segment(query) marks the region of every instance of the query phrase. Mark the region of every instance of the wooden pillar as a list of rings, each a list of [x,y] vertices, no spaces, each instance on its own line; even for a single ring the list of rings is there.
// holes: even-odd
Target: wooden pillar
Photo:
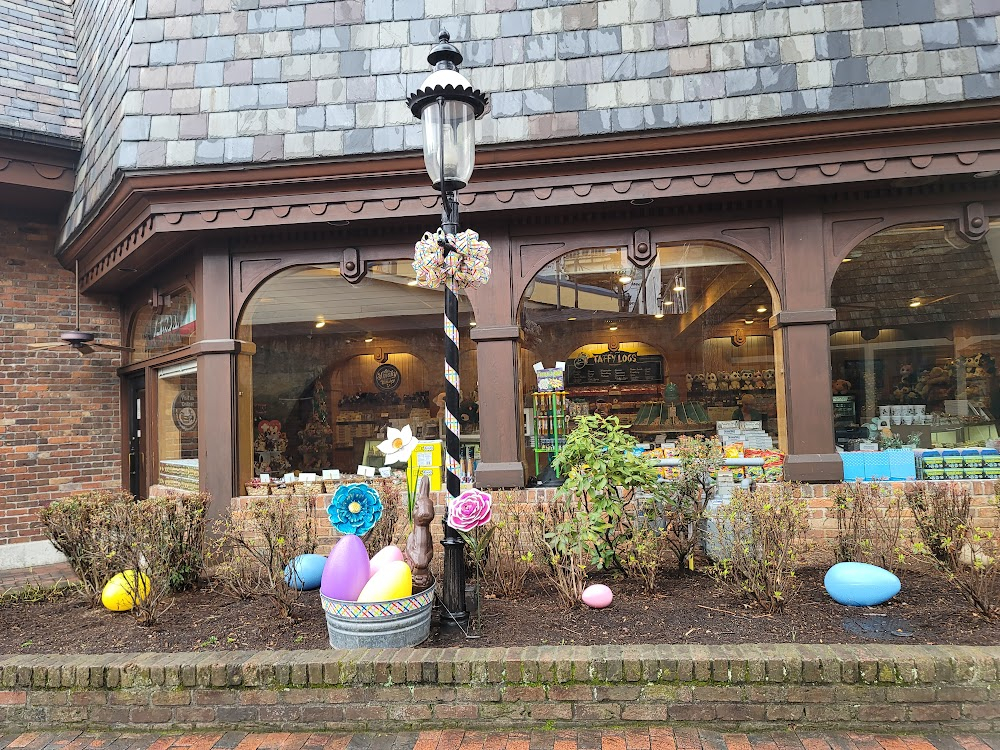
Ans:
[[[477,343],[477,355],[479,379],[479,393],[481,460],[476,471],[476,485],[482,487],[511,488],[524,486],[524,468],[520,458],[522,435],[522,412],[520,407],[519,360],[519,329],[514,325],[489,327],[480,326],[472,330],[472,337]]]
[[[781,284],[781,310],[770,321],[774,332],[778,410],[781,433],[780,442],[786,452],[785,477],[790,480],[815,481],[837,481],[843,478],[843,468],[835,447],[830,360],[830,325],[836,318],[836,312],[830,307],[824,267],[829,256],[823,245],[822,213],[817,202],[803,202],[786,203],[782,226],[782,258],[784,271]]]
[[[235,360],[240,347],[231,334],[230,288],[230,267],[228,250],[211,249],[203,254],[198,276],[198,301],[199,353],[198,357],[199,459],[201,491],[209,493],[212,498],[209,510],[209,518],[218,518],[227,512],[236,488],[237,441],[236,428]]]

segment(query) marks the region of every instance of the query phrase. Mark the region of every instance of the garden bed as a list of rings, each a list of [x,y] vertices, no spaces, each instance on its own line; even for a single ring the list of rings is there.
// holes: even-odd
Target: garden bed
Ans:
[[[608,610],[564,609],[558,606],[550,590],[529,579],[525,593],[514,600],[484,598],[478,638],[468,640],[461,632],[441,632],[436,626],[423,647],[635,644],[816,643],[868,643],[980,645],[1000,645],[1000,620],[988,622],[975,615],[956,590],[939,577],[916,569],[901,572],[902,592],[886,606],[853,609],[833,603],[821,585],[825,568],[804,568],[798,575],[802,588],[783,613],[765,616],[718,586],[712,579],[700,573],[678,576],[663,575],[654,594],[643,594],[633,583],[605,580],[617,594]],[[116,614],[90,607],[72,591],[37,602],[8,601],[0,605],[0,653],[78,653],[296,649],[320,649],[328,647],[326,628],[317,591],[303,593],[290,618],[279,618],[268,600],[236,601],[208,588],[177,595],[155,625],[140,627],[128,613]],[[899,626],[913,635],[892,634]]]

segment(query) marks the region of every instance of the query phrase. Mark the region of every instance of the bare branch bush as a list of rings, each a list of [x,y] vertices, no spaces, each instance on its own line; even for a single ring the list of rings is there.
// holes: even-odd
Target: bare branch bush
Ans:
[[[311,497],[273,495],[249,497],[245,508],[232,514],[217,525],[218,540],[211,556],[216,561],[215,576],[226,593],[237,598],[248,599],[263,597],[270,599],[281,616],[288,617],[300,591],[288,584],[284,574],[285,569],[296,556],[313,552],[317,545],[311,510],[315,500]]]

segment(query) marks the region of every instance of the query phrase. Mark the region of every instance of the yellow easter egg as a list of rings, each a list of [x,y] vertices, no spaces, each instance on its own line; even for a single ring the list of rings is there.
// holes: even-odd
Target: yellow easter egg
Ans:
[[[361,592],[357,600],[359,602],[381,602],[408,597],[412,595],[412,575],[409,566],[402,560],[387,562],[368,582]]]
[[[135,570],[127,570],[112,577],[103,588],[101,597],[102,603],[109,611],[127,611],[132,609],[135,604],[134,595],[140,602],[149,595],[150,585],[150,579],[143,573],[139,573],[137,582]]]

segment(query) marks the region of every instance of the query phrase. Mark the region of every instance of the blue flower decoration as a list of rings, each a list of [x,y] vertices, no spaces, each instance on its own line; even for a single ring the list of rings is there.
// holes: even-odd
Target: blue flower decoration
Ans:
[[[342,533],[363,536],[369,532],[382,516],[383,507],[378,494],[371,486],[364,484],[346,484],[338,487],[328,508],[331,525]]]

